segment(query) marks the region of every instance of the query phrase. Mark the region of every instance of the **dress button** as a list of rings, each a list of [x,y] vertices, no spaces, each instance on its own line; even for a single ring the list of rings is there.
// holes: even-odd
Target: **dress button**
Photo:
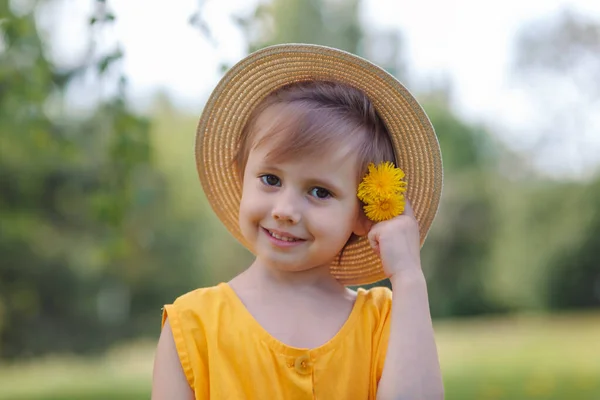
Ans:
[[[295,368],[298,373],[304,375],[310,374],[311,372],[311,367],[312,365],[310,361],[310,357],[308,355],[304,355],[299,357],[295,360]]]

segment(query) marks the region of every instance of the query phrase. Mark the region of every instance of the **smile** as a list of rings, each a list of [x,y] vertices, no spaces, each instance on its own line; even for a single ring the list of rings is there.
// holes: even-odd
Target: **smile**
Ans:
[[[286,234],[273,231],[263,228],[269,236],[270,236],[275,239],[286,242],[290,242],[290,243],[302,241],[304,240],[287,234]]]

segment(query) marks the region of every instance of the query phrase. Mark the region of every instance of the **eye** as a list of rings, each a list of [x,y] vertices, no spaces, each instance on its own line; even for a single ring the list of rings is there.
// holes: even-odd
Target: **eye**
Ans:
[[[332,196],[330,192],[327,190],[323,188],[319,187],[314,187],[316,188],[311,189],[310,194],[315,197],[319,199],[326,199]]]
[[[262,183],[268,186],[279,186],[281,185],[280,180],[277,176],[270,174],[266,174],[259,177]]]

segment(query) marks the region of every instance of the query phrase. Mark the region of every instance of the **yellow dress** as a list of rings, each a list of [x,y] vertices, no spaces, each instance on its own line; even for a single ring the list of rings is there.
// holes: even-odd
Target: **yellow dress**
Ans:
[[[383,368],[389,333],[392,294],[389,289],[381,287],[358,291],[354,306],[346,322],[335,336],[328,342],[318,348],[306,349],[290,347],[274,338],[253,318],[231,287],[226,282],[213,287],[198,289],[181,296],[172,305],[165,305],[162,318],[163,324],[168,316],[178,354],[187,380],[197,399],[275,399],[279,400],[304,399],[375,399],[377,387]]]

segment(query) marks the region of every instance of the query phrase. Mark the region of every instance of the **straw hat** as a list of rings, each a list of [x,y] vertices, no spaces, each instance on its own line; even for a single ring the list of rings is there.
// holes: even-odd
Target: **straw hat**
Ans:
[[[421,246],[437,212],[442,189],[443,174],[440,148],[433,128],[426,114],[408,90],[392,76],[377,66],[361,58],[343,51],[321,46],[301,44],[286,44],[268,47],[247,56],[227,72],[214,90],[205,107],[198,125],[195,148],[197,168],[202,186],[212,208],[231,234],[247,248],[252,251],[239,229],[238,218],[242,184],[231,163],[237,150],[238,138],[252,110],[271,92],[288,84],[308,80],[335,81],[355,87],[363,91],[370,99],[389,130],[399,168],[404,170],[408,184],[407,196],[410,200],[420,227]],[[385,279],[380,260],[370,247],[366,237],[361,237],[358,241],[346,247],[340,260],[331,265],[331,274],[344,285],[362,285]]]

